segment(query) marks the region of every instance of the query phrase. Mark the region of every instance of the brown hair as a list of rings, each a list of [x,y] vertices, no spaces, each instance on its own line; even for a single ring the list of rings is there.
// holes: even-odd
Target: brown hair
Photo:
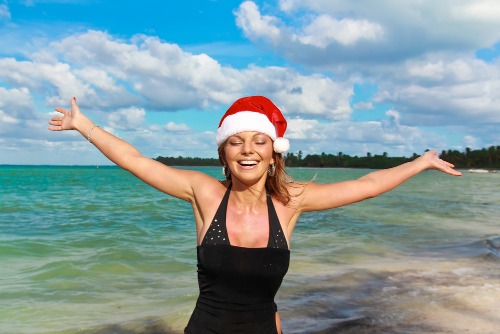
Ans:
[[[285,169],[285,165],[284,160],[281,153],[273,152],[273,158],[275,162],[275,172],[273,176],[267,176],[266,183],[266,187],[269,191],[272,197],[273,197],[284,205],[286,206],[291,200],[291,196],[288,190],[287,185],[294,182],[292,178],[288,174]],[[226,163],[224,155],[224,150],[227,140],[218,147],[219,160],[223,166],[226,166]],[[230,181],[231,177],[229,173],[224,176]]]

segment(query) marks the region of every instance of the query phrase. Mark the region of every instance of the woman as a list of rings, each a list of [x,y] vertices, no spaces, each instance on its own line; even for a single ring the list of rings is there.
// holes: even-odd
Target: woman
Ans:
[[[161,191],[191,203],[196,224],[197,241],[198,275],[200,294],[194,311],[184,333],[281,333],[281,324],[274,297],[288,269],[290,254],[289,249],[290,239],[299,215],[304,212],[331,209],[377,196],[396,187],[408,179],[427,169],[434,169],[456,176],[462,175],[452,165],[438,158],[435,151],[426,153],[413,161],[390,169],[375,171],[355,180],[329,184],[300,183],[291,180],[286,174],[281,153],[289,148],[288,141],[283,137],[286,130],[286,121],[278,108],[267,98],[260,96],[252,96],[239,99],[229,108],[221,120],[217,133],[218,152],[226,180],[221,181],[197,171],[175,169],[143,156],[131,145],[101,129],[79,111],[75,97],[71,101],[71,109],[55,108],[62,116],[53,117],[49,122],[52,131],[77,130],[114,163]]]

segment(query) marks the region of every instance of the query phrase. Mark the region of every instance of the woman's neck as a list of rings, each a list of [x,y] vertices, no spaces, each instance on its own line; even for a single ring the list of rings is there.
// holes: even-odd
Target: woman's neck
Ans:
[[[246,206],[250,208],[263,203],[266,203],[266,198],[265,179],[264,182],[260,182],[256,184],[252,185],[246,185],[241,183],[237,181],[232,184],[231,192],[231,196],[234,200],[237,206],[242,208]]]

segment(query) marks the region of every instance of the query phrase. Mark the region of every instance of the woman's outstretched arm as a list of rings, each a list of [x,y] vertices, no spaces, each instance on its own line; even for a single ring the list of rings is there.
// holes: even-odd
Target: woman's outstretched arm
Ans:
[[[209,177],[202,173],[191,171],[181,170],[169,167],[150,158],[145,157],[134,147],[123,140],[107,132],[101,128],[96,126],[91,120],[81,113],[75,98],[71,98],[71,109],[58,108],[54,109],[62,115],[52,117],[49,123],[49,129],[53,131],[74,130],[79,132],[94,145],[109,159],[117,165],[124,169],[129,171],[145,182],[158,189],[170,195],[192,202],[194,197],[192,185],[201,182]]]
[[[395,188],[407,180],[425,170],[432,169],[437,170],[455,176],[461,176],[460,172],[453,169],[453,165],[441,159],[436,155],[436,151],[429,151],[413,161],[392,168],[376,171],[368,174],[356,180],[342,182],[331,184],[308,184],[304,190],[302,199],[299,210],[303,212],[329,209],[346,205],[360,201],[380,195]]]

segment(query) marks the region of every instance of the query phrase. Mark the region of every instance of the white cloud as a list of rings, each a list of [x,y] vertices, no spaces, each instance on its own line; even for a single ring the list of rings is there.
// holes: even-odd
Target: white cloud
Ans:
[[[477,148],[477,139],[474,137],[470,135],[466,135],[463,139],[464,142],[466,147]]]
[[[412,77],[426,79],[436,81],[442,80],[444,77],[444,64],[443,60],[439,59],[432,62],[425,62],[408,68],[408,75]]]
[[[193,133],[185,132],[181,134],[178,132],[161,131],[159,132],[144,131],[134,133],[134,137],[129,139],[135,146],[141,148],[141,153],[148,157],[167,156],[204,157],[215,157],[217,150],[215,142],[215,134],[211,132]]]
[[[291,139],[311,139],[309,138],[319,139],[317,133],[317,127],[319,123],[317,120],[293,119],[288,120],[288,127],[289,129],[285,137]]]
[[[141,108],[131,107],[125,109],[121,109],[115,112],[109,113],[107,117],[109,126],[110,126],[119,130],[126,130],[137,131],[141,129],[144,123],[145,117],[145,110]]]
[[[389,110],[385,113],[392,122],[393,123],[399,126],[399,122],[401,118],[400,113],[396,110],[393,109]]]
[[[278,27],[279,21],[276,17],[265,15],[261,15],[256,4],[251,1],[244,1],[235,12],[236,16],[236,22],[239,27],[242,28],[247,37],[253,40],[254,39],[265,38],[272,42],[277,42],[280,38],[282,33]]]
[[[457,16],[457,18],[466,20],[475,21],[486,21],[496,22],[500,21],[500,3],[495,0],[481,0],[477,1],[457,4],[452,10],[452,13]]]
[[[10,117],[17,119],[23,120],[30,119],[34,116],[33,109],[33,103],[31,95],[29,90],[24,87],[9,89],[0,86],[0,110]]]
[[[316,46],[314,47],[324,48],[333,43],[338,43],[346,46],[350,46],[362,40],[374,41],[383,38],[384,30],[379,24],[370,22],[366,20],[362,20],[342,19],[338,20],[325,13],[314,18],[312,22],[304,27],[302,35],[294,35],[293,39],[301,42],[302,44]]]
[[[20,121],[17,119],[9,115],[2,110],[0,108],[0,124],[2,124],[2,123],[6,126],[9,124],[18,124]],[[2,132],[1,130],[1,126],[0,128],[0,132]]]
[[[497,92],[500,91],[500,63],[488,63],[470,57],[466,58],[445,60],[426,60],[408,61],[402,70],[403,76],[402,80],[381,81],[379,91],[373,102],[397,105],[399,110],[405,113],[405,119],[408,124],[434,126],[467,124],[470,126],[474,124],[500,123],[500,114],[497,109],[500,104],[500,97]]]
[[[348,118],[352,111],[349,101],[353,93],[352,86],[347,83],[340,83],[322,75],[316,74],[305,76],[287,68],[270,67],[264,68],[252,67],[242,72],[242,80],[247,90],[250,91],[248,87],[257,92],[266,92],[266,96],[270,97],[287,116],[306,115],[315,115],[316,117],[340,120]]]
[[[377,68],[387,71],[386,65],[392,66],[406,59],[419,57],[429,52],[440,53],[473,52],[479,48],[490,47],[500,40],[500,13],[498,1],[490,0],[477,0],[473,2],[466,0],[445,0],[437,2],[429,0],[416,0],[395,2],[391,0],[369,1],[318,0],[314,1],[284,0],[279,2],[281,11],[272,11],[273,15],[266,20],[273,23],[272,28],[257,30],[245,25],[239,25],[244,33],[254,41],[272,42],[268,45],[274,52],[289,59],[312,67],[347,71],[372,72]],[[253,3],[253,11],[241,10],[236,12],[238,22],[248,20],[254,17],[265,16],[261,12],[269,7],[260,9]],[[245,7],[250,7],[247,1]]]
[[[204,54],[195,55],[182,51],[178,45],[161,42],[158,38],[138,35],[127,41],[116,40],[111,36],[102,32],[90,31],[83,34],[72,36],[51,44],[51,49],[56,52],[56,56],[61,57],[76,68],[83,67],[87,72],[93,67],[94,75],[101,71],[106,72],[108,86],[98,86],[93,82],[88,82],[90,88],[107,93],[108,102],[110,97],[119,100],[125,94],[125,103],[130,103],[130,98],[126,93],[141,96],[146,106],[156,109],[169,110],[176,110],[196,107],[205,108],[215,103],[228,103],[232,100],[231,96],[241,88],[240,75],[237,71],[229,67],[223,67],[214,59]],[[130,83],[128,93],[123,89],[116,87],[117,82]],[[103,105],[103,99],[92,105]],[[121,90],[123,94],[116,95],[117,88]]]
[[[81,97],[91,96],[95,96],[96,92],[87,84],[80,79],[72,72],[69,64],[63,63],[41,63],[34,61],[19,61],[13,58],[0,58],[0,78],[15,86],[22,86],[27,87],[34,91],[42,93],[49,93],[46,99],[50,105],[59,105],[67,103],[76,92],[79,92]],[[54,90],[56,94],[50,95]]]
[[[170,132],[185,132],[190,130],[190,128],[185,124],[177,124],[173,122],[169,122],[165,125],[164,129]]]
[[[296,115],[305,114],[314,114],[320,117],[343,119],[349,116],[351,109],[348,102],[353,93],[350,84],[341,84],[319,74],[303,75],[289,68],[251,66],[246,69],[238,70],[222,65],[208,55],[183,52],[177,45],[162,42],[156,38],[144,36],[136,36],[130,41],[120,41],[102,32],[90,31],[83,34],[72,36],[51,44],[45,53],[56,51],[52,57],[37,55],[38,62],[8,60],[4,72],[0,74],[18,83],[29,83],[25,75],[19,75],[37,69],[46,68],[42,73],[51,71],[57,74],[49,79],[43,74],[38,75],[39,80],[35,80],[34,88],[41,88],[35,84],[48,79],[53,86],[60,88],[59,95],[65,97],[64,101],[75,95],[89,107],[117,108],[141,102],[144,108],[162,110],[175,110],[191,108],[210,108],[215,105],[227,105],[242,95],[249,95],[264,92],[285,108],[287,113]],[[64,103],[54,98],[48,101],[53,104]],[[52,60],[60,56],[66,63]],[[62,86],[63,79],[69,84]],[[38,63],[47,58],[47,63]],[[71,52],[62,52],[69,48]],[[8,67],[16,71],[7,71]]]
[[[74,72],[77,76],[91,85],[97,87],[98,89],[110,92],[114,92],[115,94],[119,94],[124,88],[123,86],[119,86],[116,82],[116,79],[112,77],[105,71],[101,69],[95,68],[84,68],[86,69],[76,70]]]
[[[427,132],[415,127],[400,125],[398,117],[399,113],[393,109],[386,112],[387,118],[381,121],[370,121],[360,122],[344,121],[332,123],[321,123],[316,120],[298,119],[291,119],[289,122],[290,132],[285,136],[291,139],[291,152],[296,152],[300,150],[304,152],[318,154],[322,152],[332,153],[343,152],[347,154],[364,156],[368,152],[379,154],[386,151],[391,155],[409,156],[413,153],[419,154],[429,148],[446,149],[446,137],[431,132]]]

